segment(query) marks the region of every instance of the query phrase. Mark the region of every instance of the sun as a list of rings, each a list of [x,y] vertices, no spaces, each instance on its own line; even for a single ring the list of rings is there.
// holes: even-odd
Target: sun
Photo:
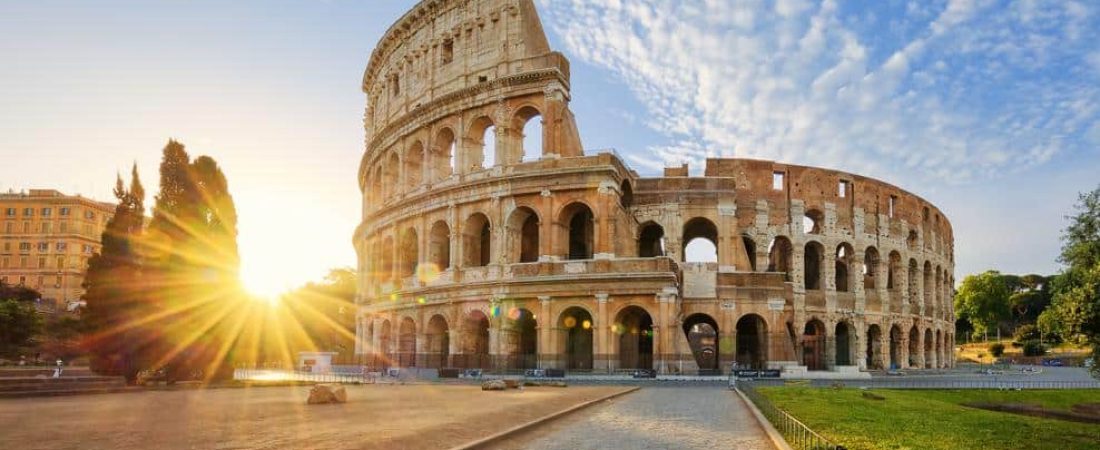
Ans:
[[[270,303],[277,303],[279,297],[289,291],[292,287],[278,281],[280,277],[274,276],[256,271],[242,270],[241,275],[241,281],[246,291],[256,297],[264,300]]]

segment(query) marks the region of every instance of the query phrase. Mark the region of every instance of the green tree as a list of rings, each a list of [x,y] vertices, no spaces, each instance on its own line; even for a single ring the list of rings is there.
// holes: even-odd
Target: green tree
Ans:
[[[17,357],[30,348],[33,344],[33,339],[42,331],[42,320],[35,307],[35,301],[41,297],[37,292],[20,286],[11,286],[0,283],[0,355],[10,357]]]
[[[90,355],[92,369],[101,374],[124,376],[133,383],[142,364],[139,360],[155,333],[154,329],[144,326],[142,319],[150,313],[142,282],[142,259],[140,252],[144,229],[144,202],[145,192],[135,165],[132,171],[130,188],[125,190],[121,175],[117,179],[114,194],[118,202],[114,214],[103,232],[101,251],[90,259],[84,283],[86,308],[82,315],[87,334],[83,345]]]
[[[1004,278],[998,271],[988,271],[981,274],[967,276],[963,281],[955,297],[955,309],[959,317],[964,317],[973,325],[974,336],[988,336],[989,331],[997,327],[999,323],[1009,317],[1010,313],[1007,300],[1012,293]]]
[[[316,350],[332,351],[339,352],[342,357],[351,357],[354,350],[355,322],[355,298],[357,289],[358,275],[354,268],[332,268],[321,282],[311,282],[289,293],[283,300],[295,322],[300,323]]]
[[[1070,222],[1062,237],[1063,244],[1060,261],[1067,266],[1063,273],[1058,276],[1054,284],[1054,295],[1052,307],[1059,319],[1062,336],[1067,339],[1078,343],[1090,345],[1093,350],[1094,359],[1100,359],[1100,186],[1096,190],[1080,196],[1076,208],[1077,213],[1067,218]],[[1094,371],[1100,369],[1094,365]]]

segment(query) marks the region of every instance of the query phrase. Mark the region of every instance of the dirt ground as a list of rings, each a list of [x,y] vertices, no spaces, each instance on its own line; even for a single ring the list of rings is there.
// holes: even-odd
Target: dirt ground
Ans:
[[[275,387],[149,392],[62,397],[0,400],[0,448],[11,449],[248,449],[414,449],[445,448],[477,439],[571,406],[625,389],[621,387],[526,388],[522,391],[482,392],[478,386],[434,385],[375,385],[348,387],[348,404],[306,406],[309,387]]]

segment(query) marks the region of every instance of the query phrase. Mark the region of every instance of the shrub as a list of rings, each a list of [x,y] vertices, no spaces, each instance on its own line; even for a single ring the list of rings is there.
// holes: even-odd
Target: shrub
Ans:
[[[1023,343],[1023,350],[1024,356],[1041,356],[1045,354],[1045,347],[1037,340],[1030,340]]]
[[[1028,341],[1037,340],[1041,337],[1038,328],[1034,325],[1030,324],[1026,324],[1018,327],[1015,331],[1014,336],[1014,341],[1022,343]]]
[[[989,348],[991,355],[995,358],[1001,357],[1004,353],[1005,347],[1003,343],[997,342],[998,343],[991,344]]]

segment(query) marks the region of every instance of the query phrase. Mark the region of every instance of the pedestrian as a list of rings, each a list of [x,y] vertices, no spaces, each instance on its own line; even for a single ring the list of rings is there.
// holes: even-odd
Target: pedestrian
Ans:
[[[63,360],[59,357],[56,362],[57,367],[56,370],[54,378],[60,378],[62,374],[63,370]]]

